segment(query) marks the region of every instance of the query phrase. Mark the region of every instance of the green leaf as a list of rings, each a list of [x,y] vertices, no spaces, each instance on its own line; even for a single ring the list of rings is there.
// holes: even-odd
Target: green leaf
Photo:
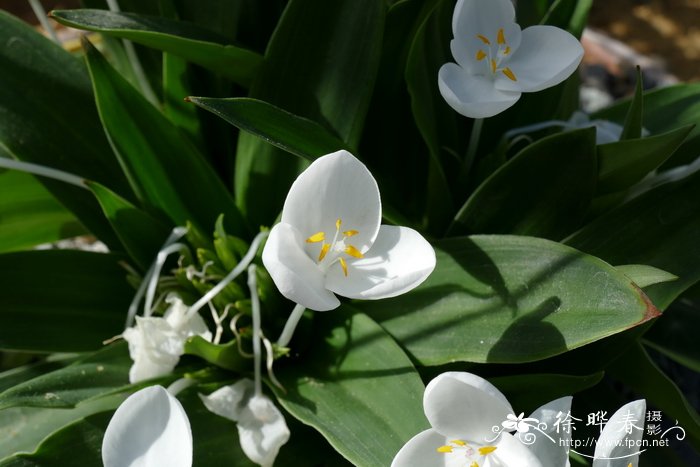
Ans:
[[[26,249],[40,244],[53,242],[65,238],[83,234],[84,230],[72,214],[68,211],[38,182],[31,175],[15,171],[0,172],[0,184],[3,188],[0,192],[0,252],[12,251]]]
[[[114,229],[129,255],[144,269],[148,268],[154,259],[168,233],[168,228],[159,221],[107,188],[95,182],[87,182],[86,184],[93,192]]]
[[[125,196],[130,196],[131,192],[99,124],[87,74],[83,65],[76,58],[20,20],[0,10],[0,52],[0,145],[0,152],[7,156],[69,172],[102,183]],[[93,233],[110,246],[119,244],[93,197],[85,190],[64,183],[41,178],[41,183]]]
[[[102,10],[78,9],[80,10],[55,10],[50,13],[50,17],[67,26],[86,30],[95,31],[130,40],[137,43],[173,54],[211,70],[219,73],[242,85],[249,85],[256,73],[262,61],[262,57],[255,52],[231,45],[226,45],[226,39],[193,24],[165,18],[127,13],[119,13]]]
[[[651,285],[645,291],[659,309],[664,309],[682,292],[700,280],[700,202],[700,171],[685,177],[653,188],[598,218],[567,239],[566,243],[584,252],[595,255],[612,264],[646,264],[678,276],[679,280]]]
[[[643,96],[642,75],[640,67],[637,65],[637,81],[634,96],[628,109],[620,139],[622,140],[642,138],[643,118],[644,113],[643,108]]]
[[[0,393],[5,390],[23,382],[33,378],[55,370],[63,368],[76,360],[77,357],[58,354],[59,355],[49,356],[45,361],[21,366],[0,373]]]
[[[651,266],[635,264],[633,265],[626,265],[616,266],[616,269],[624,274],[628,277],[641,288],[645,288],[651,285],[659,283],[673,281],[678,279],[678,277],[670,273]]]
[[[514,236],[472,236],[441,241],[436,244],[437,267],[425,283],[413,291],[398,297],[375,302],[361,302],[356,305],[379,322],[407,351],[413,359],[423,365],[437,365],[455,361],[499,363],[518,363],[538,360],[557,355],[633,327],[657,316],[658,312],[648,301],[643,293],[623,274],[597,258],[589,256],[561,244],[542,239]]]
[[[193,336],[186,341],[184,349],[184,354],[194,355],[199,357],[210,363],[225,369],[238,372],[243,372],[250,369],[252,365],[252,361],[243,357],[238,349],[238,343],[234,340],[223,345],[214,344],[204,339],[200,336]]]
[[[509,233],[559,239],[572,231],[581,224],[594,194],[597,173],[595,133],[591,128],[560,133],[542,139],[526,147],[488,178],[470,197],[456,216],[451,233]]]
[[[295,115],[268,103],[259,100],[246,98],[229,98],[225,99],[194,97],[188,97],[189,101],[211,112],[237,127],[252,134],[277,147],[302,158],[312,161],[319,156],[347,148],[344,142],[316,122]]]
[[[340,308],[331,313],[319,314],[315,318],[314,340],[301,361],[279,370],[277,374],[286,391],[275,389],[278,400],[287,411],[304,423],[314,427],[345,457],[355,465],[389,465],[396,452],[413,436],[428,427],[422,408],[423,384],[408,358],[386,333],[373,320],[361,313],[351,314],[347,308]]]
[[[357,147],[371,96],[380,56],[385,7],[384,0],[290,0],[267,49],[265,64],[252,87],[250,97],[262,100],[301,117],[326,124],[353,150]],[[307,163],[299,159],[289,157],[282,151],[255,136],[244,133],[239,136],[234,180],[236,201],[251,225],[270,225],[279,214],[291,183]]]
[[[580,38],[586,25],[588,19],[588,15],[593,2],[593,0],[578,0],[574,1],[566,0],[554,0],[539,24],[545,24],[554,26],[568,31],[577,38]]]
[[[615,378],[634,389],[637,393],[646,398],[648,403],[662,411],[666,416],[678,421],[678,425],[682,427],[688,436],[687,441],[691,443],[696,449],[700,449],[700,417],[696,411],[671,379],[659,369],[657,365],[653,362],[641,344],[637,344],[614,362],[612,366],[608,368],[608,373]]]
[[[3,292],[0,296],[0,348],[48,352],[65,352],[94,350],[101,347],[103,341],[121,332],[130,299],[134,292],[125,281],[126,271],[118,264],[119,256],[70,250],[47,250],[0,254],[0,282],[3,286]]]
[[[244,235],[245,230],[242,219],[230,195],[217,175],[185,135],[169,121],[115,71],[89,42],[85,40],[86,58],[94,85],[95,97],[103,125],[138,197],[148,206],[166,213],[174,224],[184,225],[189,219],[202,229],[210,228],[222,212],[231,225],[230,230],[238,235]]]
[[[700,310],[695,306],[680,300],[664,312],[663,319],[658,321],[644,336],[644,343],[690,369],[700,373],[700,349],[695,331],[700,325]]]
[[[626,189],[638,182],[668,159],[682,144],[693,129],[693,125],[689,125],[663,134],[642,138],[631,139],[605,144],[598,146],[598,194],[606,194]]]

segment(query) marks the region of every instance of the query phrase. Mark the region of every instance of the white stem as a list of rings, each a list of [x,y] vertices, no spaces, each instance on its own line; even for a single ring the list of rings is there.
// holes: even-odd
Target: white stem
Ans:
[[[179,252],[187,248],[183,243],[174,243],[163,249],[157,254],[156,261],[153,268],[152,274],[149,280],[144,307],[144,316],[150,316],[152,313],[153,303],[160,273],[169,255],[173,253]]]
[[[267,358],[266,360],[266,364],[268,375],[273,384],[275,384],[277,387],[286,392],[285,388],[282,385],[276,377],[273,370],[274,356],[274,351],[273,347],[271,343],[268,339],[263,336],[262,340],[266,350],[266,354]]]
[[[297,304],[290,315],[280,336],[276,344],[281,347],[287,347],[293,336],[295,330],[306,308],[301,305]]]
[[[153,262],[144,276],[130,305],[128,311],[125,325],[125,329],[130,328],[138,310],[138,306],[146,291],[146,289],[154,272],[156,260]],[[161,251],[180,239],[187,233],[187,228],[179,226],[174,228],[161,247]]]
[[[256,269],[255,264],[251,264],[248,269],[248,281],[247,281],[251,296],[252,319],[253,325],[253,337],[254,373],[255,395],[259,397],[262,393],[261,374],[261,327],[260,304],[257,288]]]
[[[39,0],[29,0],[30,5],[35,15],[43,28],[49,35],[54,42],[60,45],[60,41],[58,38],[54,29],[48,20],[46,12],[41,4]]]
[[[195,313],[211,300],[239,275],[245,270],[254,258],[261,243],[269,234],[269,232],[261,232],[254,238],[248,251],[244,256],[236,267],[223,279],[196,302],[192,305],[188,311],[190,315]]]
[[[173,396],[175,396],[179,393],[192,385],[196,384],[196,380],[189,378],[180,378],[172,383],[166,390]]]
[[[32,163],[24,162],[4,157],[0,157],[0,167],[16,170],[53,179],[74,185],[85,189],[89,189],[85,184],[85,179],[79,176],[41,165]]]

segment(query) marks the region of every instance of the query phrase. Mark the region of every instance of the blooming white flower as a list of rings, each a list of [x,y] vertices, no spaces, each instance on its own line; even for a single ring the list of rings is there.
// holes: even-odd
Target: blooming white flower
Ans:
[[[105,467],[190,467],[192,463],[193,444],[190,423],[180,402],[161,386],[150,386],[136,392],[127,398],[116,410],[105,432],[102,445],[102,459]]]
[[[559,399],[540,408],[533,413],[529,420],[547,423],[547,429],[543,429],[540,437],[535,438],[534,433],[528,433],[524,426],[527,420],[513,415],[513,409],[503,394],[489,382],[473,374],[462,372],[447,372],[438,376],[430,382],[426,388],[423,401],[425,414],[432,427],[420,433],[407,442],[394,458],[392,467],[471,466],[487,467],[491,466],[556,467],[568,465],[566,451],[548,437],[553,431],[551,423],[559,412],[569,410],[571,403],[571,397]],[[531,438],[516,436],[498,429],[505,422],[514,422],[513,429],[520,425],[518,435],[525,432]]]
[[[184,343],[188,337],[198,335],[209,341],[213,338],[201,316],[196,313],[188,313],[188,308],[177,295],[171,294],[165,299],[170,306],[163,317],[136,317],[136,325],[124,331],[123,338],[128,342],[130,355],[134,362],[130,370],[129,377],[131,383],[137,382],[168,374],[174,369],[184,351]]]
[[[381,225],[381,203],[377,183],[365,165],[348,152],[342,150],[321,157],[312,163],[293,183],[285,202],[280,223],[273,227],[262,254],[263,262],[282,295],[304,307],[318,311],[332,310],[341,304],[334,293],[350,298],[375,299],[391,297],[407,292],[423,282],[435,267],[435,253],[430,244],[415,230],[405,227]]]
[[[637,467],[639,459],[640,443],[644,433],[644,425],[646,409],[646,403],[644,399],[628,403],[617,410],[607,422],[596,444],[592,467]]]
[[[438,79],[439,88],[443,97],[452,108],[462,115],[473,118],[483,118],[496,115],[516,103],[523,92],[533,92],[542,90],[560,83],[573,73],[583,57],[583,49],[579,41],[566,31],[552,26],[542,25],[530,26],[523,31],[515,21],[515,10],[510,0],[459,0],[456,5],[452,23],[454,38],[451,42],[451,51],[456,63],[447,63],[440,68]]]
[[[283,416],[269,398],[262,394],[255,394],[255,383],[248,379],[243,379],[232,385],[223,387],[207,396],[199,394],[205,406],[211,411],[216,414],[237,422],[240,443],[241,447],[250,460],[264,467],[272,466],[280,448],[288,441],[290,434]]]

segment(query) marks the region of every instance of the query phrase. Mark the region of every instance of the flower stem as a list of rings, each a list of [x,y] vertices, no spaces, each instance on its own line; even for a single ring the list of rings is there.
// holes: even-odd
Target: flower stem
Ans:
[[[148,282],[148,286],[146,294],[146,298],[144,306],[144,316],[150,316],[152,313],[153,303],[155,296],[156,288],[160,273],[169,255],[183,250],[187,248],[183,243],[173,243],[158,252],[151,276]]]
[[[475,159],[479,144],[484,121],[483,117],[482,118],[474,119],[472,127],[466,155],[460,172],[460,181],[467,176],[471,169]]]
[[[262,393],[261,378],[261,326],[260,305],[257,287],[256,270],[256,264],[251,264],[248,268],[248,279],[247,281],[251,296],[252,321],[253,327],[253,337],[254,373],[255,395],[259,397]]]
[[[167,387],[167,391],[170,395],[175,396],[182,391],[193,385],[197,382],[195,379],[189,378],[180,378]]]
[[[60,45],[60,41],[58,38],[54,29],[48,20],[47,14],[39,0],[29,0],[30,5],[34,13],[42,27],[48,33],[50,37],[55,43]]]
[[[62,171],[37,164],[19,161],[14,159],[0,157],[0,167],[4,168],[11,169],[49,178],[71,184],[85,189],[89,189],[85,184],[85,180],[81,177]]]
[[[306,308],[301,305],[297,304],[290,315],[280,336],[276,344],[281,347],[286,347],[292,339],[294,332]]]

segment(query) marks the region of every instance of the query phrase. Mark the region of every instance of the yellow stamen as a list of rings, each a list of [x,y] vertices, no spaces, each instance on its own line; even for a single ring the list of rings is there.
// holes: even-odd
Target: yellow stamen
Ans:
[[[448,445],[444,445],[437,448],[437,452],[444,453],[449,453],[453,452],[453,447]]]
[[[506,55],[510,54],[511,50],[510,46],[507,46],[504,51],[503,54]]]
[[[341,266],[344,274],[347,278],[348,274],[347,264],[343,258],[339,258],[339,261]]]
[[[483,50],[479,50],[476,55],[476,60],[479,61],[483,60],[487,55]]]
[[[501,27],[498,31],[497,37],[497,41],[499,45],[503,45],[506,43],[504,35],[504,31]]]
[[[517,79],[515,75],[510,68],[503,68],[505,69],[501,70],[503,74],[511,80],[513,81],[517,81]]]
[[[478,449],[480,455],[483,456],[484,456],[493,452],[498,448],[495,446],[486,446]]]
[[[475,461],[471,463],[470,466],[471,467],[479,467],[479,464]]]
[[[319,262],[322,261],[328,252],[330,248],[330,244],[323,243],[322,248],[321,248],[318,260]]]
[[[357,248],[351,245],[349,245],[345,248],[344,252],[349,255],[356,258],[363,258],[364,256]]]
[[[338,218],[336,222],[336,230],[339,230],[341,225],[342,225],[342,222],[340,218]]]
[[[450,443],[463,447],[467,445],[466,444],[464,441],[460,440],[451,440]]]
[[[492,73],[495,73],[497,68],[497,64],[495,59],[492,59],[491,61],[491,65]]]
[[[307,244],[308,243],[316,243],[321,242],[325,240],[325,233],[323,232],[317,232],[311,236],[306,239]]]
[[[344,231],[343,234],[346,237],[351,237],[358,234],[360,232],[356,230],[346,230],[348,231]]]
[[[479,34],[478,36],[477,34],[477,38],[481,40],[484,44],[489,45],[491,44],[488,38],[483,35]]]

